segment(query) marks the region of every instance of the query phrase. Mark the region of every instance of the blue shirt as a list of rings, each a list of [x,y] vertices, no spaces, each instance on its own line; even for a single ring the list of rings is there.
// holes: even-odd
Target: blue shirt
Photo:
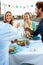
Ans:
[[[43,41],[43,17],[40,21],[40,22],[37,29],[33,34],[35,36],[39,34],[40,34],[42,38],[42,43]]]

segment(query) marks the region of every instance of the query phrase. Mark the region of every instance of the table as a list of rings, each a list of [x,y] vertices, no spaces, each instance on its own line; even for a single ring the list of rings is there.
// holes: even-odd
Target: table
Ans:
[[[23,49],[15,54],[10,54],[9,57],[9,65],[21,65],[23,63],[30,63],[36,65],[43,65],[43,42],[42,44],[41,40],[35,41],[37,40],[32,40],[31,39],[30,44],[28,48],[24,47],[21,48]]]

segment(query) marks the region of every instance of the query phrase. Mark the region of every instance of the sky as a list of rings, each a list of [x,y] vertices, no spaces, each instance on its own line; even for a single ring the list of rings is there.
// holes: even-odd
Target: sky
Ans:
[[[43,0],[1,0],[1,14],[3,14],[7,11],[11,11],[13,15],[21,15],[25,13],[25,12],[29,12],[33,14],[35,13],[35,3],[38,1],[43,1]]]

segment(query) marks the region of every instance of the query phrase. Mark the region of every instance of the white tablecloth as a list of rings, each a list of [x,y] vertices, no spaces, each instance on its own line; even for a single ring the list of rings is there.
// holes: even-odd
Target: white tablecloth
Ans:
[[[43,42],[42,44],[41,40],[36,41],[34,40],[32,41],[31,39],[30,44],[28,48],[24,47],[23,46],[21,51],[16,53],[17,54],[10,54],[9,57],[9,65],[21,65],[23,63],[29,63],[37,65],[43,65]]]

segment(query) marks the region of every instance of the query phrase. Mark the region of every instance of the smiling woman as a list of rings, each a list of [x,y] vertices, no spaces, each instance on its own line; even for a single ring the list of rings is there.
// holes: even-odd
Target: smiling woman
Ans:
[[[4,23],[8,23],[12,25],[13,25],[13,17],[11,12],[9,11],[7,11],[4,16]]]

